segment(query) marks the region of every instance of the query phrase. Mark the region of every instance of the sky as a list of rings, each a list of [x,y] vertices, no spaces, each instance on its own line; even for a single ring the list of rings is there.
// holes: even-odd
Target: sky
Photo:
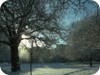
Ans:
[[[74,10],[70,8],[69,10],[66,10],[65,16],[63,18],[62,23],[65,28],[66,28],[71,25],[72,22],[74,22],[82,20],[84,17],[85,16],[89,15],[87,16],[91,15],[96,12],[97,3],[96,3],[91,0],[92,4],[91,3],[87,3],[86,6],[86,10],[88,11],[88,15],[86,12],[87,11],[80,10],[82,11],[74,12]],[[62,44],[64,43],[64,41],[60,39],[58,40],[59,42],[57,43]],[[1,2],[0,3],[4,3],[2,2],[7,0],[5,0],[0,0]],[[49,12],[50,12],[50,11],[49,10]]]
[[[86,6],[86,10],[80,10],[76,12],[73,11],[73,9],[66,10],[68,11],[66,12],[64,18],[63,16],[62,24],[65,29],[66,29],[71,26],[72,23],[75,22],[79,21],[83,19],[88,16],[90,16],[96,13],[97,11],[97,6],[98,6],[96,2],[91,1],[91,3],[87,3]],[[59,39],[59,44],[68,44],[63,41],[64,40]]]
[[[87,11],[82,10],[77,12],[77,13],[73,11],[73,9],[66,10],[68,11],[66,12],[64,17],[63,18],[63,24],[64,26],[68,26],[73,22],[80,21],[81,20],[88,15],[89,16],[93,14],[97,11],[97,3],[96,3],[92,1],[91,0],[92,4],[90,3],[89,5],[89,2],[86,6],[86,9]],[[87,14],[87,12],[88,12],[88,13]]]

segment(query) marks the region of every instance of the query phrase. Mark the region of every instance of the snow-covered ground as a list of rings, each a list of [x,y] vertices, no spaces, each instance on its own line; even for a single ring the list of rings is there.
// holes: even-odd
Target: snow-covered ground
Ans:
[[[32,64],[32,68],[33,66],[32,71],[32,75],[89,75],[93,74],[97,71],[99,67],[92,67],[90,68],[89,66],[85,65],[76,65],[61,63],[52,63],[48,64]],[[7,64],[1,64],[2,70],[9,75],[30,75],[30,67],[29,66],[31,65],[27,64],[21,64],[21,71],[15,72],[11,72],[10,67],[10,65],[6,63]]]

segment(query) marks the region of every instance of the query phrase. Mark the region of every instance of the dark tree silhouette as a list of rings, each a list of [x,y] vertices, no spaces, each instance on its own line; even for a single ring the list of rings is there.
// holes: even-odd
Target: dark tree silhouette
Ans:
[[[28,35],[33,33],[36,32],[41,33],[39,32],[43,33],[44,29],[46,32],[47,30],[51,32],[51,31],[53,32],[57,32],[57,30],[59,30],[57,19],[57,15],[59,13],[55,13],[59,11],[58,10],[62,11],[60,10],[62,9],[58,8],[58,5],[62,5],[58,3],[60,2],[58,1],[55,2],[54,0],[53,1],[47,0],[10,0],[6,2],[2,5],[0,13],[0,31],[2,31],[6,36],[8,40],[9,41],[0,41],[2,43],[4,43],[10,46],[11,50],[11,70],[14,71],[20,70],[19,58],[18,53],[18,47],[20,43],[23,38],[21,38],[22,34]],[[36,38],[41,39],[35,36],[30,37],[34,39]]]

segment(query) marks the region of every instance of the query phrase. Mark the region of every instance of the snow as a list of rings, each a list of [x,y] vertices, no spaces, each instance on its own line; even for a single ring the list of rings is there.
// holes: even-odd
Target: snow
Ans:
[[[97,66],[96,69],[94,69],[95,67],[90,68],[89,66],[85,66],[81,65],[82,66],[71,65],[70,63],[70,65],[63,63],[53,63],[49,64],[50,63],[46,64],[32,64],[32,75],[68,75],[66,74],[71,75],[83,75],[79,73],[86,73],[90,71],[95,70],[90,74],[89,75],[94,74],[97,70]],[[2,64],[2,69],[6,74],[11,75],[30,75],[30,67],[29,66],[31,65],[27,64],[21,64],[21,71],[15,72],[11,72],[10,67],[10,65],[8,64]],[[89,74],[85,74],[87,75]]]

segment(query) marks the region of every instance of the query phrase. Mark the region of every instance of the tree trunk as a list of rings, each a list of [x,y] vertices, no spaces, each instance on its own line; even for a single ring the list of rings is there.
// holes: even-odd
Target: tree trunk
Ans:
[[[18,49],[19,43],[15,41],[17,40],[12,40],[11,45],[11,70],[14,72],[18,71],[19,69],[20,71],[20,67],[19,58]]]
[[[94,66],[93,65],[92,60],[92,52],[90,55],[90,67]]]

